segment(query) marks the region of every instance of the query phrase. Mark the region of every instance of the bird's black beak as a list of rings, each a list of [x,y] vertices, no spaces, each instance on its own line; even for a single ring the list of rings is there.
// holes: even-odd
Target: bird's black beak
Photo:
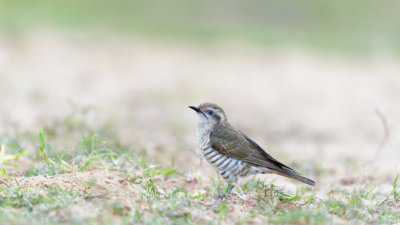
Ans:
[[[190,106],[188,107],[199,113],[201,112],[200,108],[199,108],[195,106]]]

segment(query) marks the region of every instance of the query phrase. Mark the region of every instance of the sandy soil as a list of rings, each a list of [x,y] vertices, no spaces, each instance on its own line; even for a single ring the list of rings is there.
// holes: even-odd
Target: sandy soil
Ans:
[[[306,173],[316,167],[327,172],[318,181],[321,187],[329,187],[332,183],[347,182],[376,178],[387,187],[400,170],[400,103],[400,64],[398,59],[382,54],[356,57],[320,54],[293,47],[277,50],[260,49],[236,44],[194,46],[187,44],[156,42],[133,37],[80,34],[74,35],[51,31],[41,31],[17,38],[5,35],[0,36],[0,133],[12,133],[25,129],[38,130],[55,118],[61,118],[66,115],[75,107],[89,107],[94,110],[88,121],[96,125],[102,121],[112,121],[124,141],[139,148],[145,147],[148,155],[156,162],[188,172],[197,172],[202,162],[197,152],[195,136],[195,116],[186,106],[209,101],[217,103],[224,107],[232,123],[253,137],[273,155],[312,177],[318,175]],[[295,184],[281,178],[273,177],[288,188],[295,188]],[[216,174],[207,164],[201,173],[210,177]],[[384,122],[388,124],[388,138],[380,145],[385,135]]]

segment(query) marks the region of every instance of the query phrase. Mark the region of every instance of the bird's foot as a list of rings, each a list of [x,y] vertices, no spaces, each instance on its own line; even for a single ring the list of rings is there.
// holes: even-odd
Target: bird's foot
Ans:
[[[227,194],[226,193],[224,194],[218,194],[218,199],[223,201],[224,200],[226,199]]]
[[[220,187],[218,187],[218,195],[217,195],[220,200],[225,200],[227,195],[231,194],[232,191],[235,186],[232,184],[230,184],[227,188],[227,190],[223,192],[222,192]]]
[[[217,196],[216,194],[215,198],[221,200],[225,200],[227,192],[223,191],[222,191],[220,186],[218,186],[217,191]]]

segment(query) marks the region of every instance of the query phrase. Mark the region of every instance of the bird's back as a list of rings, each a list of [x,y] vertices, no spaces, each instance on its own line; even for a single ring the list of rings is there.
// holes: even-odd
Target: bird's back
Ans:
[[[304,177],[294,170],[278,161],[267,153],[254,141],[242,132],[236,129],[229,124],[221,123],[214,127],[210,135],[211,148],[213,149],[223,156],[241,161],[248,165],[249,168],[256,172],[264,173],[267,172],[275,173],[280,175],[295,179],[310,185],[314,185],[316,183],[310,179]]]

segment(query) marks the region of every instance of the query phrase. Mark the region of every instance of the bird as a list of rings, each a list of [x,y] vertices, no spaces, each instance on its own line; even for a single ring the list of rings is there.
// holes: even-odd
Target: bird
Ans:
[[[316,184],[314,180],[304,177],[298,172],[275,159],[254,141],[244,133],[230,124],[224,110],[216,104],[212,103],[204,103],[197,106],[188,106],[197,113],[197,140],[203,156],[217,171],[222,178],[229,184],[225,193],[219,193],[219,198],[224,199],[226,195],[230,193],[237,184],[238,178],[258,174],[277,174],[285,177],[294,179],[312,186]]]

